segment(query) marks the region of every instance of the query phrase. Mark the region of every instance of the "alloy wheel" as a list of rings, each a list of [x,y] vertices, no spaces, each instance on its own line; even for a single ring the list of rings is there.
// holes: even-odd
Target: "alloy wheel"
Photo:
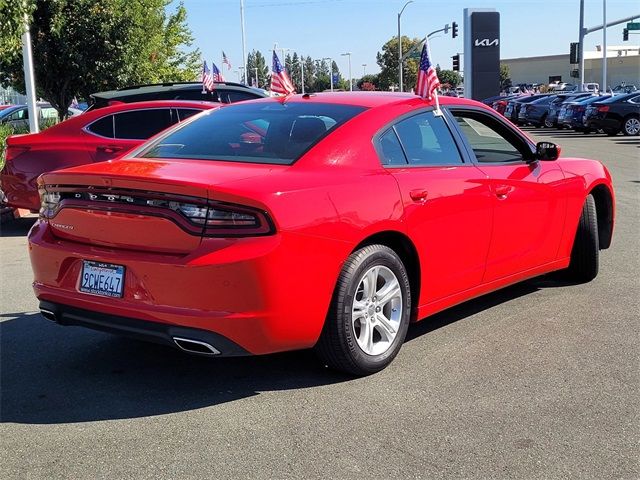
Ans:
[[[640,131],[640,120],[636,118],[630,118],[625,121],[624,128],[624,130],[626,134],[631,136],[638,135]]]
[[[352,327],[358,345],[364,353],[374,356],[383,354],[391,347],[397,335],[401,324],[403,308],[402,292],[399,281],[393,272],[387,267],[378,265],[371,268],[364,273],[358,285],[352,306]]]

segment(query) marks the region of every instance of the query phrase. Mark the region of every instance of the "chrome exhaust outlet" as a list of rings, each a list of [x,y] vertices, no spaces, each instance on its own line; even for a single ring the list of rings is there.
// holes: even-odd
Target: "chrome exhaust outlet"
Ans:
[[[211,356],[215,355],[219,355],[221,352],[208,343],[196,340],[178,337],[172,337],[174,342],[180,349],[189,353],[203,355]]]
[[[40,312],[43,317],[48,320],[57,323],[57,321],[55,313],[49,310],[44,309],[40,309]]]

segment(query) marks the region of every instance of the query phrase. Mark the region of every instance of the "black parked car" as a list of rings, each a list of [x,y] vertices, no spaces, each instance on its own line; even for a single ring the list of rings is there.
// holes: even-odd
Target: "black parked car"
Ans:
[[[585,110],[584,122],[587,127],[595,130],[601,129],[608,135],[614,136],[621,131],[626,135],[632,136],[636,136],[640,134],[640,92],[637,91],[632,93],[613,96],[603,101],[593,103]]]
[[[583,120],[586,108],[594,102],[603,101],[612,96],[610,95],[595,95],[593,96],[565,102],[563,105],[566,109],[563,115],[559,117],[559,123],[568,128],[571,128],[576,131],[586,133],[590,133],[592,129],[585,126]]]
[[[559,94],[549,105],[547,116],[544,123],[545,127],[562,127],[558,122],[558,116],[560,115],[562,107],[564,103],[573,101],[594,95],[590,92],[581,92],[583,93],[569,94]]]
[[[519,119],[525,124],[530,124],[536,127],[540,127],[544,125],[546,120],[550,103],[556,98],[556,95],[550,94],[522,106],[519,115]]]
[[[174,83],[167,83],[133,86],[115,90],[91,94],[90,109],[101,108],[109,105],[115,101],[129,103],[134,102],[156,100],[192,100],[225,103],[234,103],[240,101],[268,97],[269,95],[264,90],[247,86],[242,84],[228,82],[216,83],[213,91],[207,91],[203,92],[202,83],[198,82],[178,82]]]
[[[531,102],[548,95],[546,94],[536,94],[534,95],[523,95],[513,99],[509,101],[507,105],[505,110],[504,115],[507,118],[513,123],[520,126],[521,122],[518,117],[522,106]]]

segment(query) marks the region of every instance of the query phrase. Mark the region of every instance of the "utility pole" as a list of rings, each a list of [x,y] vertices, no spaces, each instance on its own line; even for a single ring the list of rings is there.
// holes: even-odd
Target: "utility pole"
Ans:
[[[584,21],[584,0],[580,0],[579,37],[579,42],[578,51],[579,59],[580,81],[580,90],[581,92],[584,88],[585,81],[584,74],[585,61],[584,56],[584,38],[585,34]]]
[[[366,74],[366,70],[367,64],[362,64],[363,70],[363,78]]]
[[[29,120],[30,133],[39,133],[38,115],[36,103],[35,79],[34,72],[29,20],[25,13],[24,20],[24,32],[22,37],[23,65],[25,78],[25,82]]]
[[[330,91],[332,92],[334,91],[333,74],[333,62],[332,58],[328,57],[322,58],[323,62],[325,60],[329,60],[330,74],[329,72],[330,82]]]

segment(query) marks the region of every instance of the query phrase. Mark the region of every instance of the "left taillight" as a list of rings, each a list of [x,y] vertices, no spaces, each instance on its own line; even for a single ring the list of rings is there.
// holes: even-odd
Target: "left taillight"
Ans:
[[[43,186],[40,186],[38,190],[39,192],[41,203],[41,207],[39,213],[41,218],[49,219],[53,217],[57,212],[60,204],[61,196],[59,192],[47,192]]]
[[[211,203],[206,206],[184,203],[170,202],[169,208],[178,212],[195,224],[203,226],[203,235],[208,236],[222,236],[229,235],[236,236],[265,235],[273,232],[272,222],[266,213],[252,208],[239,205],[222,203]]]

